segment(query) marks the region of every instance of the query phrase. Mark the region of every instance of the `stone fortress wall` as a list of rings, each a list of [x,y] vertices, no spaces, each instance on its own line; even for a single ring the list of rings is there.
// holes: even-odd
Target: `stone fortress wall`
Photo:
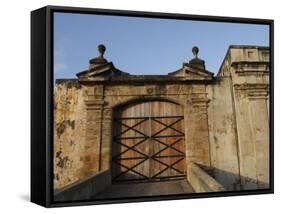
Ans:
[[[148,102],[152,100],[160,100],[177,103],[183,107],[184,113],[186,156],[187,168],[189,163],[195,163],[203,168],[228,190],[253,189],[267,188],[269,184],[269,76],[270,68],[268,47],[246,46],[230,46],[219,71],[216,76],[205,69],[205,62],[198,57],[198,49],[194,49],[194,58],[187,63],[183,63],[181,68],[167,75],[131,75],[115,68],[112,62],[108,62],[103,56],[105,50],[100,49],[102,55],[90,60],[89,70],[77,73],[77,79],[64,79],[56,80],[54,95],[54,189],[58,190],[91,175],[110,168],[111,157],[112,119],[114,110],[127,103],[134,102]]]

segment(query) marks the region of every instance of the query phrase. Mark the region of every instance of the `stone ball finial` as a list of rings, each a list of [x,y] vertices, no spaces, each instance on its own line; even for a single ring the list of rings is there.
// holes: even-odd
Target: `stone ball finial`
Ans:
[[[198,56],[199,48],[196,46],[195,45],[192,49],[192,52],[195,58],[199,57]]]
[[[106,49],[105,45],[101,44],[99,45],[98,46],[98,50],[100,54],[100,57],[103,58],[104,52],[105,54]]]
[[[97,46],[97,48],[100,54],[99,56],[94,58],[89,61],[90,64],[99,65],[108,63],[106,59],[104,58],[104,54],[106,50],[106,49],[105,45],[101,44]]]
[[[205,61],[199,58],[198,56],[199,48],[196,46],[195,45],[192,49],[192,52],[194,56],[193,59],[190,60],[189,63],[191,65],[194,67],[199,68],[205,70]]]

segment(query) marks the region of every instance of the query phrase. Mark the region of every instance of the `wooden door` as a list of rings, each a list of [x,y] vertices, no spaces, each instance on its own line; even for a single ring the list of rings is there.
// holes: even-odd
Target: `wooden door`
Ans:
[[[186,171],[184,138],[183,110],[181,106],[170,102],[158,101],[153,101],[128,105],[114,112],[112,151],[112,177],[114,182],[131,181],[154,181],[176,179],[180,179],[185,177]]]

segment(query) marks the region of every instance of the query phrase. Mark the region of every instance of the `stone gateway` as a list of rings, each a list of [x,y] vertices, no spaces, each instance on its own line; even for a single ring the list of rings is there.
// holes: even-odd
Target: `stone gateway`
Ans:
[[[264,189],[269,187],[269,74],[270,70],[269,47],[249,46],[230,46],[216,76],[206,69],[204,60],[200,59],[198,46],[191,49],[195,57],[187,62],[183,63],[179,69],[166,75],[132,75],[116,68],[113,63],[104,58],[106,47],[100,44],[98,48],[100,54],[97,58],[91,59],[88,70],[77,73],[77,79],[56,79],[54,95],[54,188],[56,195],[82,185],[87,186],[87,182],[94,186],[91,196],[100,192],[115,183],[124,182],[146,182],[161,181],[165,182],[185,179],[195,192],[203,192],[233,190]]]

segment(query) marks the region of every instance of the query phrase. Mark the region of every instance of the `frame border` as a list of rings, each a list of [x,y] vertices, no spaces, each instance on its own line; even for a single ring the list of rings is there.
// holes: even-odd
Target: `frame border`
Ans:
[[[265,19],[217,16],[182,14],[155,12],[140,11],[118,10],[94,8],[66,7],[62,6],[47,6],[31,12],[31,202],[47,207],[77,206],[86,205],[109,204],[135,202],[143,202],[165,200],[170,200],[202,198],[250,195],[274,193],[274,20],[270,19]],[[159,196],[133,197],[114,199],[103,199],[91,201],[75,201],[55,202],[53,199],[53,85],[54,87],[53,78],[53,32],[54,12],[85,14],[89,14],[119,16],[133,17],[152,18],[174,19],[183,20],[203,21],[268,25],[270,34],[270,109],[269,118],[270,122],[269,126],[270,130],[270,186],[268,189],[256,190],[248,190],[206,193],[196,193],[179,195]]]

